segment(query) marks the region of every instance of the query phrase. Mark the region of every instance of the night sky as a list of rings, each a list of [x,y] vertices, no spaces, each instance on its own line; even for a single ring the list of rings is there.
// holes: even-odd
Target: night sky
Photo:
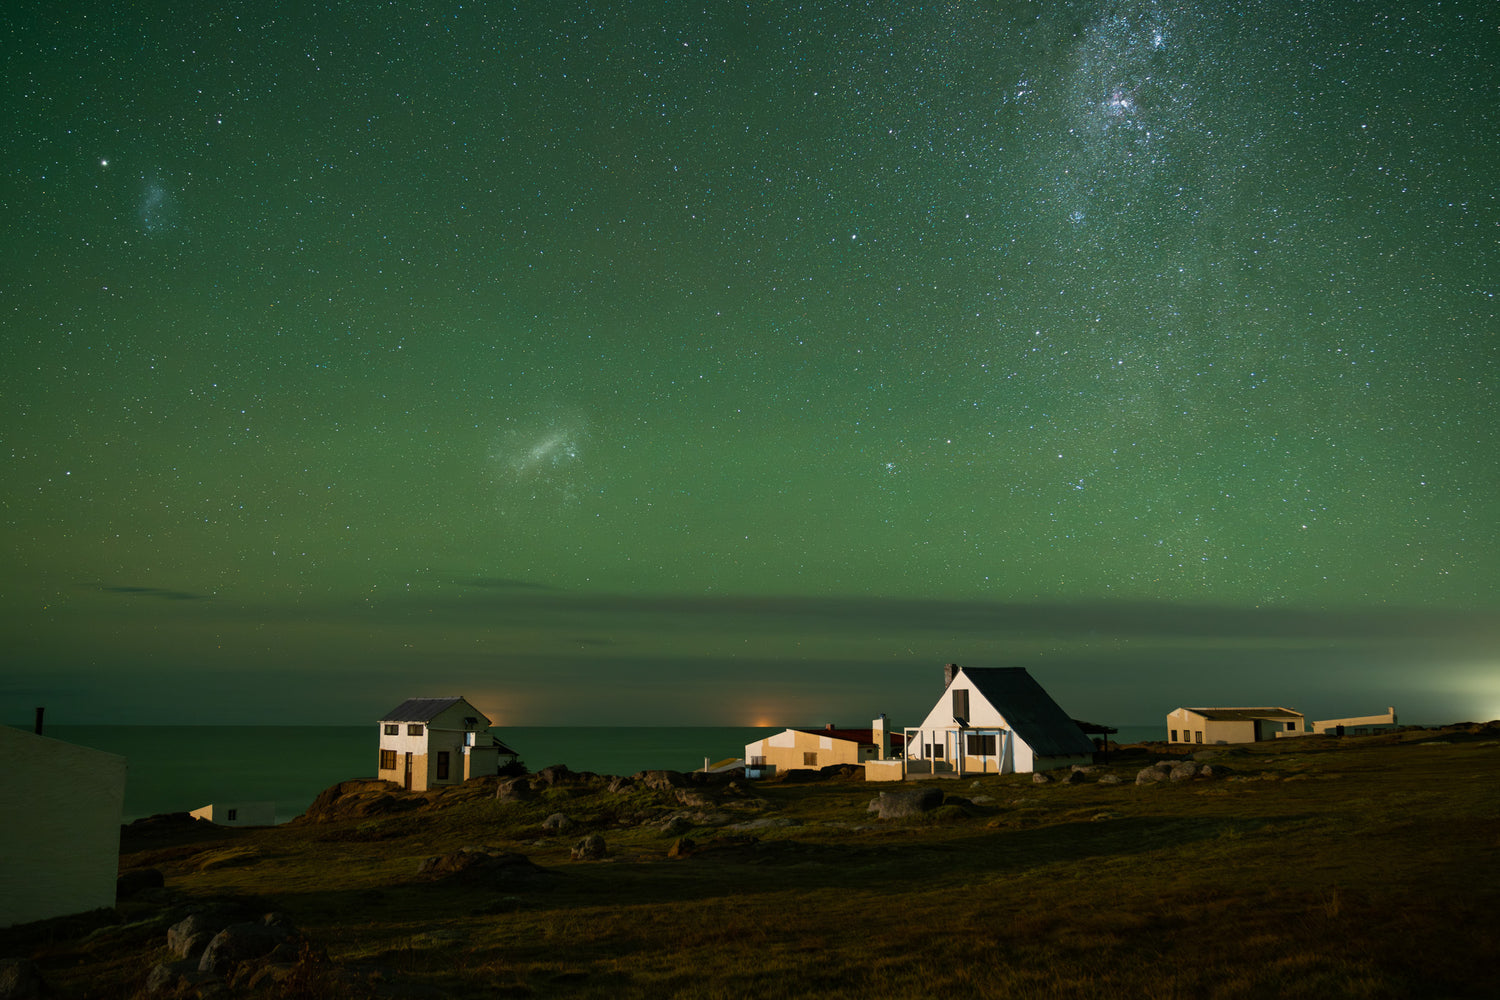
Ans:
[[[1,721],[23,721],[42,703],[57,722],[364,723],[408,696],[464,694],[504,724],[864,724],[877,711],[914,725],[941,691],[941,664],[1028,667],[1074,716],[1117,724],[1156,722],[1177,705],[1283,704],[1322,718],[1384,711],[1417,723],[1500,717],[1500,18],[1492,2],[1008,3],[419,4],[10,5],[0,19],[5,147],[0,258]]]

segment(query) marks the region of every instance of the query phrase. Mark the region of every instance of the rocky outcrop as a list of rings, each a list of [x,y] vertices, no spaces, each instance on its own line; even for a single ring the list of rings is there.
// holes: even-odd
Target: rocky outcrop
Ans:
[[[546,872],[519,853],[495,851],[473,847],[427,858],[418,866],[418,874],[432,880],[457,878],[462,881],[490,885],[507,885],[534,880],[544,876]]]
[[[571,859],[576,860],[598,860],[604,858],[607,853],[607,846],[604,838],[598,834],[590,834],[578,842],[571,851]]]
[[[236,920],[231,914],[235,911],[208,909],[191,914],[167,929],[167,945],[177,960],[157,964],[149,973],[145,989],[148,994],[172,993],[179,994],[189,990],[213,992],[230,982],[242,981],[256,976],[267,966],[277,964],[289,967],[308,949],[307,941],[283,914],[271,912],[255,920]]]
[[[549,833],[566,833],[573,829],[577,826],[576,822],[565,814],[559,812],[549,815],[541,824],[543,830]]]

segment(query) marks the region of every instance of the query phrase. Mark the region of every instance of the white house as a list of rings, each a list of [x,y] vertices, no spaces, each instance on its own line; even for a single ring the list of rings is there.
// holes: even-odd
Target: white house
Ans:
[[[6,818],[0,825],[0,928],[115,905],[119,860],[120,828],[127,768],[126,758],[0,725],[0,775],[0,810]]]
[[[1092,742],[1024,668],[971,668],[948,664],[945,668],[945,690],[920,726],[906,729],[906,774],[1034,772],[1091,763],[1095,747]]]
[[[195,819],[205,820],[217,825],[235,827],[271,826],[276,824],[275,801],[270,801],[213,803],[191,811],[190,816]]]
[[[1398,730],[1396,711],[1393,706],[1388,708],[1386,713],[1369,716],[1314,721],[1311,725],[1313,733],[1325,735],[1348,736],[1371,735]]]
[[[1167,715],[1168,743],[1215,744],[1248,743],[1305,734],[1305,719],[1302,713],[1283,707],[1264,707],[1220,708],[1178,708]]]
[[[409,699],[384,715],[379,723],[379,759],[378,778],[401,784],[405,789],[417,791],[460,783],[471,778],[498,774],[502,758],[515,761],[517,754],[490,733],[492,722],[462,697]]]

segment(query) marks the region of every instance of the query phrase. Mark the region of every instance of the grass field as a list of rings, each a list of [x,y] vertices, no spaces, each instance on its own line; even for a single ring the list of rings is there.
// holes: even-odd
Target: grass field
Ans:
[[[264,988],[264,995],[434,997],[1143,997],[1500,997],[1500,729],[1492,725],[1349,739],[1308,738],[1213,751],[1225,777],[1136,786],[1136,771],[1169,753],[1161,746],[1128,749],[1083,784],[1033,784],[1030,774],[934,781],[949,801],[921,818],[879,822],[866,808],[875,794],[893,787],[854,780],[608,789],[608,778],[558,783],[523,801],[499,801],[489,781],[422,796],[354,782],[290,826],[244,831],[150,822],[126,828],[121,869],[156,867],[167,882],[99,914],[0,931],[0,955],[29,955],[61,997],[142,997],[152,965],[169,960],[164,928],[194,905],[239,898],[248,909],[283,911],[309,940],[293,970]],[[440,877],[418,873],[425,859],[467,850],[499,859]],[[572,849],[589,833],[606,839],[603,860],[572,860]],[[565,833],[544,831],[543,820],[561,812],[575,825]],[[208,985],[209,995],[239,995],[245,988]],[[1096,780],[1110,771],[1126,780],[1113,786]]]

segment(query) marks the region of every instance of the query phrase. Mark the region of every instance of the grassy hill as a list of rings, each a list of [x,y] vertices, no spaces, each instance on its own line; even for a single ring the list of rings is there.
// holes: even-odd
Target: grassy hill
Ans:
[[[301,820],[281,827],[238,831],[158,818],[125,828],[121,870],[157,868],[166,884],[123,899],[116,910],[0,932],[0,955],[31,957],[50,986],[65,997],[145,997],[153,966],[173,961],[165,929],[196,909],[282,914],[301,934],[252,985],[253,962],[221,981],[156,975],[154,995],[469,997],[1141,997],[1493,997],[1500,994],[1500,728],[1494,724],[1351,739],[1313,737],[1199,752],[1216,776],[1136,785],[1137,771],[1177,749],[1159,744],[1127,749],[1079,783],[1034,784],[1030,774],[932,781],[946,802],[918,818],[879,821],[868,808],[875,794],[898,787],[836,777],[812,782],[708,783],[660,772],[630,780],[554,774],[519,783],[477,782],[436,793],[408,794],[375,782],[347,782],[326,792]]]

